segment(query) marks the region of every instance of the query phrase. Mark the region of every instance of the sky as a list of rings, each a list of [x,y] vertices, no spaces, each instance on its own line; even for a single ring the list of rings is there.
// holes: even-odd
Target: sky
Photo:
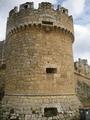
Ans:
[[[10,10],[14,8],[16,6],[20,6],[18,5],[26,2],[34,2],[35,9],[36,8],[38,7],[38,3],[43,2],[50,2],[55,5],[55,6],[59,4],[64,7],[68,9],[69,10],[69,14],[73,16],[74,22],[74,27],[75,41],[73,45],[73,49],[74,61],[78,60],[78,58],[86,59],[88,60],[88,64],[90,64],[90,0],[31,0],[33,1],[29,0],[0,0],[0,41],[5,39],[6,23],[8,15]]]

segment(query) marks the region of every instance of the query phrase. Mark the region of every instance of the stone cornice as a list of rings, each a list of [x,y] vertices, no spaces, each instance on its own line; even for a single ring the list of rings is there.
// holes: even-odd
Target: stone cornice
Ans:
[[[32,23],[28,24],[25,24],[17,26],[7,32],[7,36],[10,35],[12,35],[19,32],[23,30],[29,29],[29,28],[33,27],[37,29],[42,29],[47,32],[49,32],[54,30],[57,31],[55,30],[59,31],[64,32],[62,33],[67,34],[71,36],[72,40],[73,43],[74,41],[74,37],[73,33],[65,28],[62,27],[57,25],[56,26],[50,25],[44,25],[40,23],[39,24],[35,23],[31,24]]]

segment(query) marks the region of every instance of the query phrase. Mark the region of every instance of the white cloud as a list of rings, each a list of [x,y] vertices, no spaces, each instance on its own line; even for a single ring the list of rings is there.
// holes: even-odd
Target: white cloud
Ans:
[[[89,61],[89,65],[90,63],[90,25],[88,24],[86,25],[74,25],[75,32],[75,36],[74,51],[74,55],[75,59],[79,57],[83,58],[87,58]]]
[[[80,58],[88,59],[90,65],[90,24],[86,23],[86,25],[82,25],[76,24],[74,25],[75,35],[75,41],[73,47],[74,53],[74,57],[75,59]],[[64,2],[63,0],[62,6],[63,6],[68,9],[70,14],[72,14],[75,19],[73,20],[77,19],[78,22],[78,18],[82,17],[83,14],[85,16],[83,16],[84,18],[87,14],[86,12],[85,14],[85,9],[84,9],[86,6],[86,0],[65,0]]]
[[[45,2],[49,2],[55,4],[57,0],[15,0],[14,3],[15,4],[17,5],[20,4],[27,2],[34,2],[35,9],[36,8],[38,8],[38,3]]]
[[[63,2],[62,5],[63,7],[64,5],[64,7],[69,9],[70,14],[72,14],[75,18],[78,17],[83,13],[85,5],[85,0],[67,0]]]
[[[87,25],[74,25],[76,37],[77,39],[77,36],[79,40],[81,40],[86,39],[90,37],[90,27]]]

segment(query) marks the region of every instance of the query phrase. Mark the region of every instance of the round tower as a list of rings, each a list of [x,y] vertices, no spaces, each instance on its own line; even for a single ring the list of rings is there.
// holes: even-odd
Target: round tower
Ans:
[[[3,101],[10,112],[13,108],[13,113],[18,113],[19,117],[23,120],[29,120],[45,119],[50,117],[57,120],[62,116],[64,120],[64,117],[68,117],[67,120],[71,117],[71,119],[76,116],[78,109],[79,102],[75,94],[75,90],[74,71],[73,63],[72,44],[74,40],[73,23],[72,16],[68,16],[68,10],[62,7],[58,6],[57,10],[54,9],[52,4],[47,2],[43,2],[39,4],[39,8],[34,10],[34,6],[32,2],[27,2],[27,3],[20,5],[19,12],[17,7],[10,11],[7,23],[6,42],[6,75],[5,96]]]

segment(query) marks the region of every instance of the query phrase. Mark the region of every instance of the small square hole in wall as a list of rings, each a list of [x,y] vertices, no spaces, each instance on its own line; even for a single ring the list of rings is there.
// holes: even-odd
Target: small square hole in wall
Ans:
[[[6,68],[6,64],[2,64],[0,67],[0,69],[5,70]]]
[[[57,108],[52,107],[54,108],[49,107],[51,108],[44,108],[44,116],[46,117],[50,117],[57,116],[58,112]]]
[[[46,68],[46,73],[51,74],[57,73],[57,68]]]
[[[42,21],[42,25],[43,24],[53,25],[53,22],[47,21]]]
[[[28,7],[28,5],[25,5],[24,8],[27,9]]]

